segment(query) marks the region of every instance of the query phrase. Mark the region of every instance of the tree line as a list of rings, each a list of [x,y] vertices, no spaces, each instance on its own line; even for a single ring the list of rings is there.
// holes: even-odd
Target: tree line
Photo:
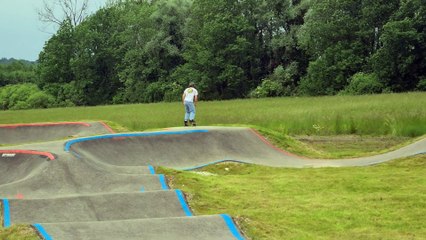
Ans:
[[[167,101],[178,101],[183,90],[191,80],[195,82],[202,98],[206,100],[257,97],[307,95],[361,94],[426,90],[426,5],[423,0],[210,0],[117,0],[86,18],[77,26],[66,20],[62,22],[58,30],[46,44],[38,59],[35,84],[46,95],[53,106],[93,105]]]

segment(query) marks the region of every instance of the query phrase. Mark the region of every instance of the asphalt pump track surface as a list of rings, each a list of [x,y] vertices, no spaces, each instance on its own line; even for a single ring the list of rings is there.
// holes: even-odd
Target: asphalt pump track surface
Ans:
[[[279,167],[329,167],[366,166],[426,152],[426,138],[395,151],[370,157],[334,160],[309,159],[289,153],[275,147],[254,130],[247,128],[226,128],[216,127],[174,128],[161,131],[114,134],[108,126],[101,122],[71,122],[66,123],[31,124],[17,125],[0,125],[0,144],[6,145],[0,148],[0,191],[2,222],[4,228],[16,223],[31,224],[44,239],[155,239],[221,239],[245,239],[230,215],[224,214],[205,216],[194,216],[186,201],[184,193],[177,189],[169,189],[165,176],[155,173],[154,166],[163,166],[183,170],[192,170],[208,165],[228,161],[257,164]]]

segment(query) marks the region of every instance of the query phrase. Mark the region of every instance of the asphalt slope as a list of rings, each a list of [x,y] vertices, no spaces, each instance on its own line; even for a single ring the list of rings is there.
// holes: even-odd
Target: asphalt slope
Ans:
[[[69,239],[92,240],[116,239],[137,240],[143,239],[156,240],[163,240],[167,239],[180,240],[196,239],[197,240],[227,240],[244,239],[237,233],[235,233],[236,229],[230,231],[225,217],[221,215],[215,215],[211,216],[199,216],[175,218],[163,218],[116,221],[77,222],[65,223],[50,223],[41,225],[44,230],[56,239]]]
[[[18,194],[27,198],[48,198],[65,196],[69,196],[77,194],[89,194],[119,192],[138,192],[142,189],[145,191],[152,191],[166,189],[162,184],[164,176],[160,175],[146,174],[129,174],[106,172],[91,166],[84,161],[81,161],[69,154],[57,154],[58,158],[51,162],[44,168],[36,174],[32,174],[23,180],[0,185],[0,198],[13,198]]]
[[[111,129],[101,122],[65,122],[61,123],[47,123],[25,124],[14,124],[0,125],[0,144],[18,144],[34,142],[39,142],[63,139],[73,137],[78,137],[102,134],[111,133]]]
[[[58,124],[35,124],[25,127],[27,131],[22,131],[21,127],[7,128],[7,131],[0,131],[0,139],[13,135],[13,129],[23,137],[17,138],[22,144],[0,147],[0,153],[5,155],[0,158],[0,195],[2,210],[3,226],[8,228],[12,224],[32,224],[44,239],[61,239],[65,240],[88,239],[244,239],[229,215],[204,216],[194,216],[188,206],[183,191],[169,189],[164,175],[155,174],[153,166],[148,164],[128,165],[119,165],[111,164],[100,159],[87,156],[71,150],[65,151],[66,140],[56,140],[70,133],[84,136],[103,133],[110,129],[102,124],[95,129],[90,129],[94,124],[63,124],[63,129],[58,129]],[[128,158],[127,153],[124,151],[115,155],[115,163]],[[121,145],[124,139],[115,138],[114,143]],[[140,158],[144,153],[138,153],[134,158]],[[63,132],[57,136],[49,132]],[[43,129],[47,132],[42,133],[36,128]],[[83,126],[89,128],[82,130]],[[32,134],[38,135],[25,137]]]
[[[0,185],[1,185],[21,180],[29,177],[38,173],[43,169],[47,167],[50,160],[47,156],[35,154],[17,153],[13,151],[0,151]]]
[[[182,217],[187,216],[182,205],[184,202],[179,201],[179,190],[165,190],[163,191],[141,192],[130,193],[126,192],[118,193],[108,193],[92,195],[79,195],[71,197],[52,198],[44,199],[9,199],[10,219],[12,223],[26,223],[30,224],[35,222],[40,223],[82,222],[123,220],[176,217]]]

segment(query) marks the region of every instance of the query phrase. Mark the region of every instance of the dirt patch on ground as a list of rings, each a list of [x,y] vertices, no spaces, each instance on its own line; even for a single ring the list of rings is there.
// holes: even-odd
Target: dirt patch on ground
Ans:
[[[348,135],[339,135],[337,136],[294,136],[295,139],[306,144],[311,147],[322,152],[328,152],[330,153],[337,152],[341,153],[340,156],[344,156],[359,155],[367,154],[373,152],[379,152],[385,149],[392,149],[400,146],[411,141],[413,138],[406,137],[384,136],[370,136]]]

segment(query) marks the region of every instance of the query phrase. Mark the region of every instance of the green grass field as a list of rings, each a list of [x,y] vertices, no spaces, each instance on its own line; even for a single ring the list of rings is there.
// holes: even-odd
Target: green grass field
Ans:
[[[185,172],[162,168],[157,170],[166,174],[172,187],[184,190],[188,197],[189,204],[196,215],[226,213],[232,215],[248,237],[252,239],[426,239],[426,154],[397,160],[371,167],[304,169],[274,168],[254,165],[222,164],[207,167],[196,172]],[[292,152],[313,157],[335,158],[375,154],[404,145],[426,134],[426,93],[407,93],[349,97],[345,96],[307,98],[285,98],[199,102],[197,120],[200,125],[253,125],[274,144]],[[61,121],[106,120],[116,129],[136,131],[182,125],[183,109],[180,103],[159,103],[155,104],[144,104],[0,112],[0,123],[56,122]],[[16,226],[6,230],[0,228],[0,239],[38,239],[28,227]]]
[[[347,134],[370,135],[386,135],[416,137],[426,133],[426,92],[413,93],[353,96],[303,97],[258,99],[200,102],[197,111],[197,120],[200,125],[254,125],[290,135],[334,135]],[[15,123],[93,120],[105,120],[113,122],[125,127],[132,131],[137,131],[156,128],[179,126],[183,125],[183,108],[180,102],[170,103],[140,104],[48,109],[19,111],[6,111],[0,112],[0,123]]]

